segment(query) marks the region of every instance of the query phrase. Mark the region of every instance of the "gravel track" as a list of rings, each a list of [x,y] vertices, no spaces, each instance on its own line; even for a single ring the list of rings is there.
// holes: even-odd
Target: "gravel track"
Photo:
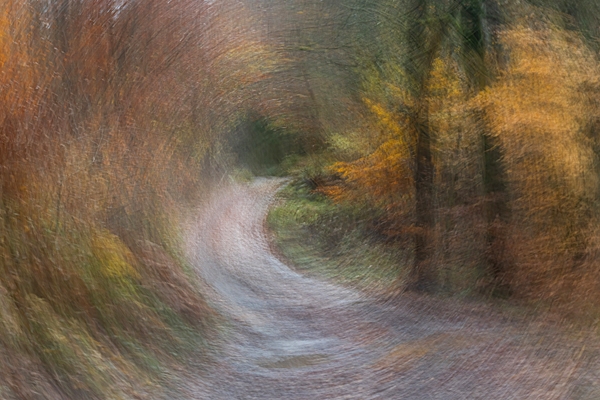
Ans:
[[[527,321],[508,318],[486,306],[449,300],[445,301],[407,294],[386,302],[371,298],[359,292],[297,273],[271,252],[264,226],[266,215],[277,191],[285,181],[276,179],[258,179],[250,183],[230,185],[216,190],[209,204],[205,206],[187,237],[190,257],[198,273],[207,286],[205,291],[210,300],[230,322],[215,362],[202,377],[192,397],[199,399],[540,399],[600,399],[600,368],[597,333],[583,332],[567,334],[551,323],[542,321]]]

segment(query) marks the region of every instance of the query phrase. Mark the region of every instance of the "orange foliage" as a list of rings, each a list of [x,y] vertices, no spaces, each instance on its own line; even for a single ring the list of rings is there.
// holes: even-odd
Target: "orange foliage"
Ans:
[[[251,52],[259,49],[264,57],[272,57],[252,34],[233,23],[244,11],[226,4],[212,5],[214,14],[205,13],[209,4],[187,0],[165,2],[158,0],[119,2],[107,0],[45,2],[7,0],[0,3],[0,310],[14,319],[14,330],[0,318],[0,355],[6,349],[25,357],[21,344],[26,343],[26,355],[43,360],[45,367],[62,382],[61,389],[82,388],[80,393],[97,392],[112,398],[131,397],[110,386],[129,376],[129,386],[148,387],[136,359],[150,357],[173,362],[172,349],[185,343],[184,337],[194,331],[203,334],[209,331],[186,328],[205,324],[213,313],[174,256],[180,201],[197,199],[201,192],[206,154],[233,117],[229,111],[244,101],[239,83],[257,83],[268,71]],[[205,23],[217,17],[238,30],[235,38],[204,35]],[[0,365],[0,376],[8,376],[5,365]]]
[[[487,122],[498,139],[504,156],[511,199],[512,219],[508,231],[511,262],[515,263],[509,279],[519,293],[541,298],[551,298],[573,293],[572,285],[575,278],[590,281],[585,272],[586,258],[590,266],[596,262],[588,251],[598,239],[594,226],[597,216],[596,198],[599,185],[595,167],[597,156],[593,151],[594,139],[588,135],[590,124],[600,116],[599,110],[589,102],[599,86],[600,69],[596,58],[577,35],[551,26],[535,29],[522,25],[507,31],[503,36],[504,45],[510,50],[511,56],[507,70],[500,81],[479,97],[478,102],[486,114]],[[598,282],[596,270],[593,281]]]
[[[372,140],[376,140],[373,151],[353,161],[333,163],[327,170],[337,179],[316,189],[336,202],[344,203],[366,208],[380,217],[377,230],[390,237],[397,237],[409,229],[412,221],[410,215],[414,193],[412,165],[414,149],[414,136],[407,133],[402,116],[388,110],[384,104],[363,97],[363,102],[370,112],[370,129],[380,133],[375,135],[369,135],[363,139],[363,147],[354,142],[352,146],[358,149],[358,154],[365,154],[373,145]],[[358,138],[353,134],[349,138],[354,140]],[[343,144],[344,140],[336,139]]]
[[[414,145],[411,137],[403,134],[403,128],[397,116],[390,112],[382,105],[365,98],[364,102],[370,110],[377,124],[383,132],[383,136],[389,138],[378,146],[374,152],[351,162],[338,162],[329,167],[330,172],[342,179],[338,183],[322,187],[320,191],[338,202],[354,202],[383,210],[394,215],[404,209],[407,201],[411,199],[412,195],[413,177],[411,167],[411,155]]]
[[[395,198],[400,194],[411,197],[412,177],[410,173],[410,160],[403,157],[405,147],[403,141],[391,139],[379,146],[375,152],[368,156],[352,162],[339,162],[332,165],[330,171],[344,180],[343,184],[330,186],[322,188],[322,192],[330,196],[336,201],[365,201],[374,205],[388,207],[393,207]]]
[[[371,129],[380,129],[380,143],[373,152],[354,161],[334,163],[328,171],[341,179],[337,182],[321,188],[318,190],[338,202],[351,202],[383,211],[385,220],[395,226],[404,226],[403,231],[413,222],[410,216],[412,212],[414,191],[414,174],[413,167],[416,139],[405,114],[390,111],[385,105],[365,97],[362,101],[370,113],[372,122]],[[452,135],[448,112],[453,107],[458,109],[458,103],[465,98],[461,90],[460,81],[449,71],[450,63],[438,58],[434,63],[434,67],[429,82],[429,88],[432,117],[432,123],[436,125],[438,135],[448,137]],[[379,82],[379,86],[370,80],[370,89],[381,87],[390,92],[394,101],[399,101],[409,109],[415,105],[407,93],[390,82]],[[388,230],[387,234],[393,235],[397,233]]]

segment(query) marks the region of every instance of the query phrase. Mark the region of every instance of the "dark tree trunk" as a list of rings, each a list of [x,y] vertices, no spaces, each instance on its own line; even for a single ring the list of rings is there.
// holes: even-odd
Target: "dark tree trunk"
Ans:
[[[486,234],[486,263],[492,279],[492,286],[491,290],[497,294],[503,295],[508,294],[508,285],[504,278],[507,269],[505,251],[505,228],[509,215],[509,211],[507,199],[507,190],[505,180],[505,172],[496,138],[483,132],[483,153],[484,165],[483,178],[485,202]]]
[[[503,279],[507,269],[505,251],[505,228],[509,215],[505,172],[498,140],[490,134],[483,115],[478,115],[483,145],[483,182],[485,203],[486,235],[486,264],[492,279],[492,290],[496,292],[507,292],[508,287]],[[478,61],[482,65],[473,72],[474,83],[477,92],[485,89],[491,82],[490,70],[486,68],[486,54],[501,54],[500,41],[498,35],[503,19],[502,14],[496,0],[471,0],[472,7],[466,11],[472,20],[471,27],[472,36],[477,39],[474,49],[479,56]],[[503,64],[502,59],[497,59],[498,67],[502,70]]]
[[[430,257],[430,250],[431,234],[434,222],[433,207],[433,166],[431,152],[431,135],[429,123],[429,115],[428,102],[423,99],[416,112],[414,124],[416,131],[417,144],[415,158],[416,158],[414,179],[415,183],[415,200],[416,222],[417,231],[415,235],[415,252],[414,263],[410,278],[409,286],[410,290],[425,292],[433,291],[436,283],[435,275]]]
[[[429,12],[432,6],[429,1],[421,0],[413,0],[410,5],[411,14],[408,20],[408,27],[406,41],[409,53],[407,58],[406,69],[416,104],[411,118],[416,142],[414,169],[416,226],[415,241],[415,252],[414,263],[409,275],[408,289],[421,292],[430,292],[435,290],[436,284],[436,276],[434,267],[431,263],[431,235],[434,223],[433,194],[433,165],[431,151],[431,133],[429,121],[428,81],[435,57],[439,53],[446,31],[446,25],[438,22],[432,24]]]

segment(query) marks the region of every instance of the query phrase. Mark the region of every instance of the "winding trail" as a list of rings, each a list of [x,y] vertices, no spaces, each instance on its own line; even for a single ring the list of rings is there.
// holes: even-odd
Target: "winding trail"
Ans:
[[[283,180],[258,179],[249,184],[231,185],[217,190],[188,236],[190,258],[207,287],[207,296],[231,322],[215,364],[210,367],[194,397],[200,399],[561,399],[600,399],[600,360],[597,342],[592,333],[563,335],[550,324],[509,319],[485,306],[438,300],[412,295],[404,295],[389,302],[378,301],[356,291],[304,276],[291,269],[271,252],[264,225],[267,210]]]

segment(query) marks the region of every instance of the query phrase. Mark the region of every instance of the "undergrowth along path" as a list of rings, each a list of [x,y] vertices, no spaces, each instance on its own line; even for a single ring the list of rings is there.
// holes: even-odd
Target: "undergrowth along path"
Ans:
[[[247,184],[232,184],[216,190],[210,202],[205,206],[187,236],[189,256],[206,285],[206,292],[211,301],[230,321],[215,364],[210,367],[194,395],[198,399],[486,399],[570,398],[589,399],[600,398],[600,369],[598,345],[593,332],[568,333],[549,323],[508,318],[486,306],[406,294],[384,304],[360,292],[298,273],[272,253],[264,226],[265,217],[278,189],[286,182],[280,179],[257,179]]]

